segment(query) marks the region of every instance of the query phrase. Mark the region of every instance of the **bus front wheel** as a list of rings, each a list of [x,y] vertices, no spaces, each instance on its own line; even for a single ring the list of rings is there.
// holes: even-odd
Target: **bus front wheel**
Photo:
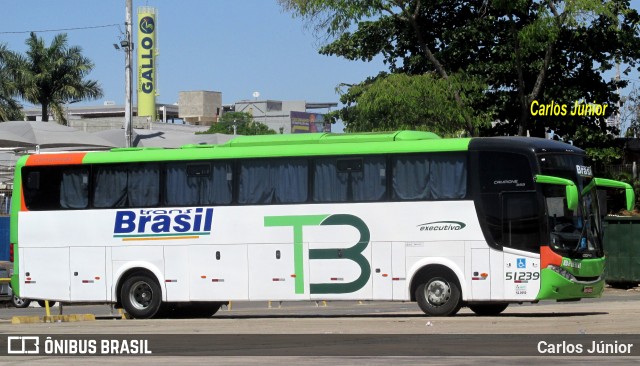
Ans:
[[[426,314],[430,316],[452,316],[456,314],[461,306],[461,292],[457,283],[450,275],[439,274],[430,278],[425,282],[418,285],[415,293],[415,297],[421,310]]]
[[[162,303],[161,298],[161,290],[159,285],[155,279],[145,274],[136,274],[126,279],[122,286],[120,295],[122,305],[126,312],[136,319],[148,319],[154,317],[160,309]]]

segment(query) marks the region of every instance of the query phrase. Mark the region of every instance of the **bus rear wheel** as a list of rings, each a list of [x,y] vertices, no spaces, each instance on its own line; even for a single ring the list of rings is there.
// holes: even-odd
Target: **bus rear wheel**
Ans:
[[[415,297],[421,310],[426,314],[430,316],[452,316],[457,313],[461,306],[461,292],[457,283],[454,278],[447,274],[438,274],[428,279],[425,283],[418,284],[415,294]]]
[[[491,303],[487,304],[472,304],[468,305],[469,309],[473,311],[476,315],[483,316],[494,316],[498,315],[504,311],[508,307],[509,303]]]
[[[15,295],[13,295],[11,301],[13,306],[17,308],[25,308],[29,306],[31,302],[31,300],[21,298]]]
[[[162,303],[160,286],[155,279],[145,274],[136,274],[126,279],[122,286],[120,296],[122,305],[126,312],[136,319],[148,319],[154,317],[160,309]]]

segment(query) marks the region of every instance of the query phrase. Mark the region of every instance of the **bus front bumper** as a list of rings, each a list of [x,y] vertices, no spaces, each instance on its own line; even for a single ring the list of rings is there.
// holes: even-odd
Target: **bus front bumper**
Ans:
[[[541,285],[537,300],[546,300],[550,299],[561,300],[577,300],[583,298],[596,298],[601,297],[604,290],[605,284],[604,276],[599,277],[598,280],[589,282],[573,281],[565,277],[559,273],[549,268],[541,269]]]

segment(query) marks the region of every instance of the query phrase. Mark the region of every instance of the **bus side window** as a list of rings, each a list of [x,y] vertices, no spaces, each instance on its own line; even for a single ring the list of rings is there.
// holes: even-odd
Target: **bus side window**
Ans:
[[[166,169],[164,191],[165,205],[174,206],[206,205],[221,204],[230,204],[232,200],[232,168],[231,164],[227,162],[195,163],[174,162],[166,164]]]
[[[288,158],[286,159],[272,159],[266,160],[262,159],[244,160],[240,162],[238,203],[243,204],[302,203],[307,201],[308,193],[308,160],[299,158]]]
[[[54,166],[50,167],[27,167],[23,168],[23,184],[25,204],[29,210],[37,211],[38,210],[58,210],[61,208],[60,203],[60,196],[62,177],[62,170],[65,168],[61,166]]]
[[[123,166],[96,166],[94,167],[93,206],[97,208],[110,208],[123,207],[126,205],[127,185],[127,169]]]
[[[142,163],[129,166],[128,173],[127,195],[128,197],[129,207],[153,207],[159,205],[160,189],[160,173],[159,164],[155,163]]]
[[[442,154],[407,155],[394,157],[392,161],[393,171],[392,181],[393,185],[393,198],[397,200],[425,200],[464,199],[467,194],[467,175],[466,156],[462,153],[446,153]]]
[[[93,205],[97,208],[134,207],[150,207],[159,205],[160,179],[160,173],[159,164],[155,163],[143,163],[139,164],[133,164],[126,166],[117,165],[95,166]]]
[[[89,200],[89,169],[85,167],[81,167],[77,168],[71,168],[65,169],[62,173],[60,188],[60,207],[64,209],[82,209],[87,208]]]
[[[379,201],[385,198],[386,194],[386,158],[382,156],[369,156],[360,158],[319,158],[315,160],[313,202],[346,202],[350,201],[361,202]]]

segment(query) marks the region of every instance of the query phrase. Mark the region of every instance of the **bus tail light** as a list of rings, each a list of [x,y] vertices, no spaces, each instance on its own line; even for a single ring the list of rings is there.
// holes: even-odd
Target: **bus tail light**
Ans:
[[[14,263],[14,243],[10,243],[9,254],[9,258],[10,262]]]

